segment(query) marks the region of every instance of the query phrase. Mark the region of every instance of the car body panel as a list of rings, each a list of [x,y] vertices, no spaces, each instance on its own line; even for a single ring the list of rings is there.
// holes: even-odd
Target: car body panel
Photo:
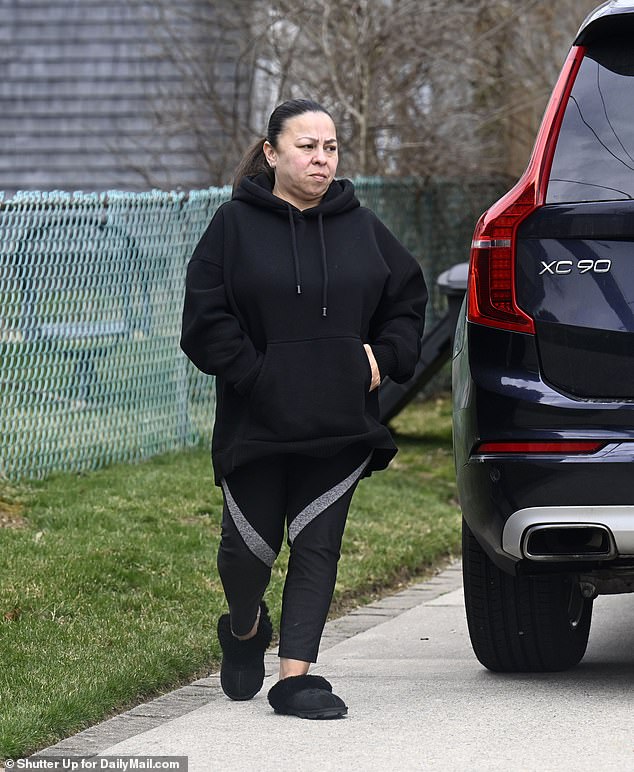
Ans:
[[[541,378],[565,394],[596,400],[632,400],[634,391],[634,201],[546,206],[539,209],[519,227],[517,247],[517,300],[520,307],[535,320],[536,338]]]

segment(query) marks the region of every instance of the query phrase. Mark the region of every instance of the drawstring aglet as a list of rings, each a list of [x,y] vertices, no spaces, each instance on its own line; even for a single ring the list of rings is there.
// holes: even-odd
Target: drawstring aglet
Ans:
[[[297,294],[300,295],[301,293],[301,285],[298,284],[296,288],[297,290]]]
[[[327,317],[327,307],[322,307],[322,317]]]

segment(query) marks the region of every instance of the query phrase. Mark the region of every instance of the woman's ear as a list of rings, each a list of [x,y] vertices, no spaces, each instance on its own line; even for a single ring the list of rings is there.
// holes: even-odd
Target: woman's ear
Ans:
[[[263,151],[266,159],[268,163],[271,168],[275,168],[276,163],[277,159],[277,155],[274,147],[270,144],[268,140],[265,140],[263,144]]]

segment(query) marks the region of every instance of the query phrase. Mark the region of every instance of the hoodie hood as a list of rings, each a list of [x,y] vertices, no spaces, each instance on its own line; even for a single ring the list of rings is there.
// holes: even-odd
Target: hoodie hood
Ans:
[[[288,218],[291,249],[293,258],[297,294],[301,294],[301,269],[300,252],[298,247],[295,224],[295,217],[316,218],[317,222],[320,244],[323,280],[322,291],[322,316],[327,317],[328,299],[328,270],[327,247],[323,221],[327,217],[347,212],[360,206],[351,181],[346,179],[334,180],[317,206],[301,211],[288,202],[272,194],[272,181],[266,173],[261,173],[255,176],[244,176],[233,195],[233,199],[270,210]]]
[[[289,207],[295,211],[300,211],[290,204],[272,193],[272,183],[266,173],[261,173],[255,176],[246,177],[242,179],[233,195],[233,199],[276,211],[286,216]],[[347,179],[340,179],[332,182],[321,201],[317,206],[302,211],[302,215],[308,217],[316,217],[320,214],[327,216],[343,213],[360,206],[359,202],[355,194],[353,183]]]

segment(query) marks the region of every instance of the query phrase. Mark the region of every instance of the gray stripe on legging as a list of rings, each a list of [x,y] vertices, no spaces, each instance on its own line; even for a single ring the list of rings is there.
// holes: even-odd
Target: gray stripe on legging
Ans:
[[[220,482],[225,495],[226,503],[230,514],[237,529],[249,550],[267,566],[272,567],[276,559],[277,555],[265,541],[250,524],[245,517],[234,499],[229,489],[225,479]]]
[[[357,469],[356,469],[346,478],[313,501],[298,514],[289,526],[288,533],[289,542],[292,544],[295,539],[301,531],[306,526],[348,491],[359,478],[370,461],[372,454],[370,454]]]

